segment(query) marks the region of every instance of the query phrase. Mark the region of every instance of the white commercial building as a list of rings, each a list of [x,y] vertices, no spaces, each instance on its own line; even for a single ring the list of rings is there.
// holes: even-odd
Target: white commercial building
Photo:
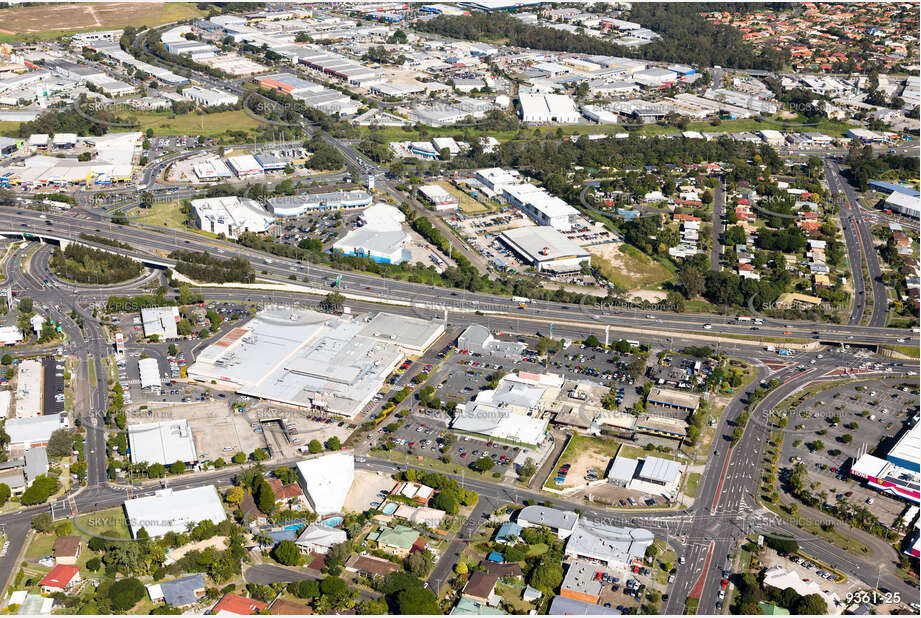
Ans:
[[[549,193],[542,187],[526,183],[517,185],[508,185],[504,187],[503,196],[510,203],[518,208],[540,225],[552,227],[561,232],[567,232],[571,230],[573,224],[579,213],[576,209],[561,199]]]
[[[140,382],[142,389],[158,389],[161,385],[158,363],[156,358],[149,357],[138,360],[138,365]]]
[[[333,244],[333,248],[348,256],[366,257],[376,262],[398,264],[408,259],[408,252],[404,247],[410,240],[410,235],[402,230],[402,224],[405,220],[405,215],[396,207],[385,204],[377,204],[366,209],[359,218],[363,225],[351,231]]]
[[[231,388],[242,394],[301,407],[321,409],[333,414],[351,418],[360,413],[382,386],[388,376],[407,355],[423,353],[444,331],[444,322],[380,313],[371,318],[350,316],[338,317],[305,310],[267,309],[242,326],[233,329],[216,342],[200,352],[195,363],[188,370],[189,379],[208,384],[213,380],[222,387]]]
[[[66,415],[60,414],[53,414],[17,419],[7,419],[5,425],[5,429],[10,438],[9,445],[10,450],[19,449],[27,451],[31,448],[46,445],[52,433],[57,430],[68,426]]]
[[[216,525],[228,518],[217,489],[212,485],[181,490],[175,490],[168,488],[157,491],[154,495],[127,500],[124,505],[131,533],[136,538],[139,530],[143,528],[151,538],[158,538],[169,532],[184,533],[202,521],[209,520]]]
[[[0,345],[10,346],[20,342],[24,339],[20,330],[17,326],[5,326],[0,328]]]
[[[145,462],[149,465],[157,463],[168,466],[178,461],[189,464],[197,463],[198,457],[192,432],[186,419],[175,420],[129,425],[127,429],[129,445],[131,450],[131,462],[136,463]]]
[[[178,306],[167,306],[165,307],[142,308],[141,314],[144,336],[149,338],[155,336],[161,340],[178,339],[177,324],[180,318]]]
[[[27,418],[40,416],[42,412],[43,374],[43,367],[40,361],[28,359],[19,363],[15,408],[17,418]]]
[[[571,96],[560,94],[529,94],[523,93],[519,95],[521,107],[521,117],[523,122],[572,124],[580,122],[581,116]]]
[[[506,230],[499,235],[499,239],[504,243],[524,261],[538,270],[559,273],[579,271],[583,264],[590,263],[590,254],[551,226],[531,226]]]
[[[274,219],[259,203],[252,199],[233,196],[196,199],[191,202],[197,226],[205,231],[217,234],[223,234],[226,238],[235,239],[243,232],[252,232],[263,233],[267,231]]]
[[[418,192],[438,211],[451,210],[456,209],[459,205],[458,199],[442,187],[438,185],[424,185],[419,187]]]
[[[299,482],[313,510],[320,515],[332,514],[342,512],[345,501],[353,483],[355,467],[353,454],[340,452],[328,454],[298,462],[297,466]]]
[[[217,107],[223,105],[236,105],[239,100],[238,96],[233,94],[214,89],[203,88],[198,86],[191,86],[186,88],[182,91],[182,95],[189,100],[203,107]]]
[[[357,208],[371,206],[373,197],[370,192],[363,190],[353,190],[311,194],[307,194],[292,196],[282,196],[271,198],[267,201],[267,207],[275,217],[296,217],[308,212]]]
[[[254,156],[247,154],[227,157],[227,163],[230,168],[239,178],[243,178],[252,176],[263,175],[265,171]]]
[[[646,529],[617,527],[581,518],[569,538],[564,551],[566,555],[576,559],[593,561],[610,567],[626,567],[636,560],[644,560],[646,548],[654,542],[654,535]]]
[[[921,201],[918,197],[895,191],[886,198],[885,203],[886,208],[902,215],[917,219],[921,218]]]

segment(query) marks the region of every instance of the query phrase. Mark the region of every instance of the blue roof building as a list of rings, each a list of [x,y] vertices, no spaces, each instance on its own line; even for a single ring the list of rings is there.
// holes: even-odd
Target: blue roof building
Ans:
[[[498,563],[504,563],[504,555],[494,551],[489,553],[487,557],[487,561]]]
[[[886,193],[894,193],[892,192],[901,193],[916,198],[921,197],[921,193],[908,187],[884,181],[871,181],[867,184],[874,189]]]
[[[506,543],[514,543],[521,535],[522,528],[519,524],[512,522],[505,522],[500,527],[497,532],[495,539],[497,542]]]

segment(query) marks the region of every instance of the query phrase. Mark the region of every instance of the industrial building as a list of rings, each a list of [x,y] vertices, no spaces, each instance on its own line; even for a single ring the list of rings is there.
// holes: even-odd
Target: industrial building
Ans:
[[[312,508],[318,515],[334,514],[342,512],[343,506],[352,485],[355,469],[353,453],[340,452],[322,455],[318,457],[297,462],[298,480]]]
[[[200,352],[196,361],[188,370],[189,379],[206,383],[215,382],[219,387],[230,388],[242,394],[301,407],[322,409],[330,413],[350,418],[355,417],[381,388],[386,378],[406,356],[425,350],[444,332],[444,323],[382,313],[360,318],[353,316],[338,317],[306,310],[267,309],[242,326],[233,329],[216,342]]]
[[[141,388],[145,390],[155,390],[159,391],[161,385],[158,362],[156,358],[150,357],[138,360],[139,375]]]
[[[387,204],[377,204],[366,209],[360,216],[361,227],[352,230],[333,244],[333,248],[348,256],[365,257],[379,263],[399,264],[410,258],[404,247],[410,240],[410,235],[401,228],[406,216],[397,208]]]
[[[237,177],[242,179],[247,177],[263,175],[265,171],[254,156],[247,154],[229,157],[226,160],[229,167]]]
[[[521,93],[519,97],[521,108],[521,117],[523,122],[542,123],[574,124],[580,121],[581,115],[571,97],[563,94],[541,94]]]
[[[291,196],[282,196],[271,198],[267,201],[268,210],[276,217],[297,217],[309,212],[314,212],[367,207],[371,205],[373,198],[370,192],[363,190],[352,190],[348,191],[342,191]]]
[[[511,374],[503,377],[495,389],[481,391],[474,400],[457,406],[451,425],[455,431],[476,434],[531,446],[540,445],[546,437],[548,421],[543,414],[557,397],[563,384],[563,378],[555,374],[534,374],[522,371],[517,374]]]
[[[175,420],[129,425],[127,430],[131,459],[133,463],[145,462],[149,465],[157,463],[168,466],[178,461],[188,464],[195,464],[198,460],[194,439],[187,419]]]
[[[574,560],[568,567],[566,574],[560,588],[560,596],[592,604],[598,604],[603,586],[601,581],[595,575],[598,569],[595,564],[581,560]]]
[[[15,454],[14,458],[20,456],[30,449],[35,447],[46,446],[51,434],[57,430],[68,426],[66,415],[62,414],[52,414],[16,419],[7,419],[5,423],[5,429],[10,439],[8,445],[11,454]]]
[[[916,219],[921,218],[921,199],[899,192],[893,192],[884,200],[884,208],[899,214]]]
[[[682,414],[690,414],[696,411],[699,406],[700,397],[695,394],[656,387],[652,387],[647,397],[647,410],[651,413],[655,411],[659,411],[667,413],[676,412]]]
[[[543,188],[527,183],[520,184],[504,185],[502,193],[502,197],[519,209],[541,226],[549,226],[561,232],[567,232],[571,230],[574,223],[579,214],[578,210],[568,204],[564,200],[552,195]]]
[[[156,492],[152,495],[128,500],[123,504],[132,535],[136,538],[139,530],[143,528],[151,538],[159,538],[168,532],[185,533],[191,527],[204,520],[210,520],[213,524],[218,524],[228,518],[217,490],[212,484],[183,490],[163,489]]]
[[[239,101],[239,97],[233,94],[214,89],[204,88],[197,86],[191,86],[186,88],[182,91],[182,95],[187,99],[203,107],[217,107],[223,105],[236,105]]]
[[[564,551],[566,555],[576,559],[589,560],[610,567],[626,567],[636,560],[643,560],[646,548],[654,542],[654,535],[646,529],[617,527],[580,518],[568,540]]]
[[[516,341],[502,341],[493,337],[489,329],[481,325],[475,324],[469,326],[458,336],[456,349],[466,353],[500,357],[519,361],[528,344]]]
[[[43,367],[40,361],[32,359],[26,359],[19,363],[18,374],[18,380],[15,401],[16,418],[28,418],[42,415],[43,405],[42,395],[43,391]]]
[[[217,234],[223,234],[226,238],[235,239],[243,232],[253,232],[262,233],[267,231],[274,219],[270,214],[265,211],[259,203],[252,199],[234,196],[206,198],[192,200],[191,204],[195,218],[196,224],[202,230]]]
[[[175,306],[166,306],[164,307],[141,308],[141,317],[144,336],[148,338],[156,337],[160,340],[178,339],[177,324],[180,318],[179,313],[179,308]]]
[[[264,88],[278,91],[292,96],[297,94],[322,91],[323,87],[315,83],[300,78],[292,74],[284,72],[265,76],[258,80],[258,85]]]
[[[591,254],[553,228],[548,226],[533,226],[506,230],[499,235],[499,239],[526,263],[543,272],[562,273],[579,271],[583,264],[590,263]]]
[[[452,210],[458,208],[459,204],[458,200],[450,193],[442,187],[438,185],[424,185],[419,187],[418,191],[428,203],[432,205],[436,211]]]

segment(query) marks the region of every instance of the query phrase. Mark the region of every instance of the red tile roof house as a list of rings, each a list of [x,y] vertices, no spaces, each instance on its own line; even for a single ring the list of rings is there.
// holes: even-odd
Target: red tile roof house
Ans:
[[[287,503],[288,500],[295,499],[299,500],[304,498],[304,493],[300,486],[296,483],[285,485],[278,479],[270,479],[268,482],[272,489],[277,503]]]
[[[226,593],[211,610],[212,615],[223,611],[237,615],[254,615],[266,609],[269,605],[263,602],[231,593]]]
[[[56,592],[71,592],[82,580],[79,574],[79,567],[75,565],[57,565],[38,583],[44,594],[52,594]]]

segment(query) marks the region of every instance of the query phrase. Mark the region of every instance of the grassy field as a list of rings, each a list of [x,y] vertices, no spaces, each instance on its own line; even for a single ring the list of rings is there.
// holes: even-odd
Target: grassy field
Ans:
[[[469,215],[474,214],[482,214],[490,211],[491,209],[481,202],[454,186],[447,182],[439,182],[435,183],[442,188],[458,200],[459,207],[464,213]]]
[[[185,224],[186,216],[180,211],[181,201],[173,200],[175,201],[155,203],[148,209],[134,208],[128,211],[127,215],[129,219],[137,223],[150,225],[163,226],[175,229],[186,230],[190,229]]]
[[[25,558],[29,560],[37,560],[45,556],[52,555],[52,550],[54,542],[56,538],[55,534],[50,533],[48,534],[42,534],[34,536],[25,554]]]
[[[690,473],[687,477],[684,492],[688,497],[696,497],[696,496],[701,478],[701,473]]]
[[[78,516],[74,522],[73,533],[81,536],[88,540],[93,536],[103,534],[108,537],[130,539],[131,535],[124,510],[120,507],[107,510]]]
[[[242,109],[208,114],[202,113],[195,113],[176,115],[169,113],[137,113],[132,115],[140,125],[140,129],[131,127],[131,131],[152,129],[155,135],[195,135],[209,137],[217,137],[229,130],[237,130],[246,131],[260,128],[263,124],[248,116]]]
[[[202,16],[206,14],[193,3],[137,3],[131,2],[115,3],[94,3],[40,4],[32,6],[16,6],[0,9],[0,42],[49,40],[65,35],[79,32],[122,28],[127,25],[138,26],[142,25],[153,26],[175,21]]]
[[[647,457],[652,456],[679,462],[685,462],[685,460],[672,453],[665,453],[655,450],[648,451],[634,446],[624,444],[618,453],[618,456],[621,456],[636,459],[644,459]]]
[[[919,358],[919,349],[915,347],[911,346],[897,346],[885,345],[880,347],[883,349],[887,349],[912,358]]]
[[[616,263],[597,255],[593,255],[591,259],[593,265],[609,280],[626,289],[643,288],[654,288],[673,278],[674,273],[662,263],[651,258],[630,245],[622,244],[619,248],[621,256]]]

